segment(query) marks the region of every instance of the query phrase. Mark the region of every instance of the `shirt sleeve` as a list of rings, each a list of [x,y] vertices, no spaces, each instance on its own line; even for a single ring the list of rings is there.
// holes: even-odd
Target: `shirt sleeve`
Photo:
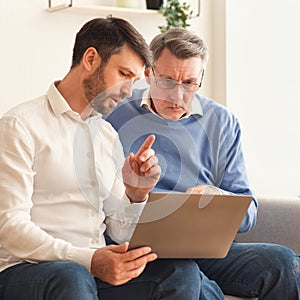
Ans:
[[[107,227],[107,231],[109,235],[114,241],[118,243],[122,243],[126,241],[130,241],[132,235],[140,216],[147,201],[147,199],[141,203],[131,203],[129,198],[126,196],[125,189],[123,182],[122,173],[122,169],[124,162],[124,157],[123,150],[122,146],[118,137],[117,136],[114,146],[116,151],[114,151],[114,156],[113,160],[115,161],[116,169],[116,174],[113,186],[110,192],[109,196],[104,202],[104,210],[106,218],[105,221]]]
[[[22,124],[22,122],[14,117],[7,116],[0,119],[0,138],[1,142],[0,147],[0,245],[10,254],[22,260],[37,262],[44,261],[74,261],[82,264],[89,270],[91,259],[95,250],[75,247],[70,243],[61,239],[53,237],[43,230],[32,221],[30,215],[30,211],[33,205],[32,198],[35,174],[33,170],[33,165],[35,157],[35,144],[31,136]]]

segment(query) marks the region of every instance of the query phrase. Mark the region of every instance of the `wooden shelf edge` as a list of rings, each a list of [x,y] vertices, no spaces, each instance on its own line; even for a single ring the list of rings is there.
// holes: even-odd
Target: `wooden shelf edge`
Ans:
[[[71,6],[66,4],[67,5],[60,5],[53,7],[47,9],[48,12],[60,12],[79,13],[97,14],[101,13],[112,14],[117,13],[115,14],[130,15],[138,14],[141,15],[160,15],[160,13],[156,10],[144,9],[119,7],[94,5],[77,6],[75,5]]]

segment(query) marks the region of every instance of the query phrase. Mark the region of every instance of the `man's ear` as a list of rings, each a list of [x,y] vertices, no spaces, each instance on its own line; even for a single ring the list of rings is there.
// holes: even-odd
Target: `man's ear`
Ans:
[[[82,62],[85,69],[90,72],[95,70],[100,64],[101,63],[101,59],[97,51],[94,47],[89,47],[85,52],[82,59]]]
[[[151,68],[152,67],[149,67],[145,69],[144,72],[145,78],[147,83],[150,85],[150,78],[148,77],[151,77],[151,71],[152,73]]]

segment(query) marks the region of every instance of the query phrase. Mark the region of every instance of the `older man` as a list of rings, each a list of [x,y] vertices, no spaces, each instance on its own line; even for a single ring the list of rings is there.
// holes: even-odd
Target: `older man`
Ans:
[[[156,135],[156,140],[153,146],[162,169],[162,175],[154,191],[173,191],[218,194],[234,194],[253,195],[253,200],[240,226],[239,232],[249,231],[256,224],[257,202],[249,185],[241,145],[241,130],[237,118],[224,107],[205,97],[200,96],[197,92],[202,83],[208,56],[208,51],[204,42],[196,35],[182,28],[175,28],[157,36],[152,41],[150,47],[153,54],[153,66],[145,69],[145,76],[150,88],[143,90],[134,90],[132,97],[118,106],[107,118],[118,132],[126,154],[136,150],[148,134],[152,133]],[[264,244],[247,244],[233,243],[228,255],[223,259],[195,259],[194,263],[198,266],[203,277],[210,280],[199,283],[203,291],[212,290],[219,294],[220,288],[225,294],[262,299],[299,299],[299,259],[291,250],[280,245]],[[205,297],[205,291],[202,299],[223,299]]]

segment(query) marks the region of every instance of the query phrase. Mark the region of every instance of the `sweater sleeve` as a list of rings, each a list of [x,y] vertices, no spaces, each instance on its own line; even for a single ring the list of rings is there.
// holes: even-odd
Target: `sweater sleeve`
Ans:
[[[239,228],[239,232],[245,232],[250,230],[256,225],[257,210],[258,204],[255,195],[250,186],[246,170],[245,162],[241,142],[241,132],[240,125],[236,117],[230,114],[226,126],[223,127],[223,136],[224,138],[219,150],[220,155],[219,156],[219,169],[220,187],[224,195],[225,194],[234,194],[249,195],[253,197],[253,199],[245,216]]]

